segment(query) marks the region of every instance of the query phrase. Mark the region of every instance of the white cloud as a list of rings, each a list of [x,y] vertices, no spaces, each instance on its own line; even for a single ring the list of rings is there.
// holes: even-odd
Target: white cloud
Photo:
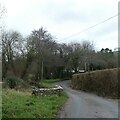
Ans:
[[[34,1],[35,0],[29,0],[31,1],[27,0],[4,0],[4,3],[7,9],[8,15],[8,17],[12,17],[17,16],[20,14],[24,14],[25,11],[29,10],[32,5],[33,5]]]
[[[111,41],[117,40],[116,31],[117,33],[117,19],[112,20],[101,25],[97,27],[70,39],[63,40],[62,38],[64,38],[80,31],[85,29],[86,28],[110,17],[113,15],[117,14],[118,10],[118,0],[89,0],[91,1],[85,0],[4,0],[4,3],[8,12],[7,11],[6,23],[6,27],[9,29],[14,29],[18,30],[23,34],[30,34],[31,30],[38,29],[42,26],[46,28],[50,33],[54,35],[58,38],[57,41],[60,42],[67,42],[67,43],[73,40],[81,41],[83,39],[96,40],[96,46],[103,47],[105,46],[104,42],[106,38],[110,41],[109,44],[110,47],[118,47]],[[114,37],[109,37],[113,34]]]

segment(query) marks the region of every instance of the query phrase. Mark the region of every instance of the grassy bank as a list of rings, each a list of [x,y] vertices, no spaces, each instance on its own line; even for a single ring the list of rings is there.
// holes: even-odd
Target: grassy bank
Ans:
[[[49,83],[60,82],[62,80],[58,79],[46,79],[41,82],[45,83]]]
[[[34,82],[33,86],[35,86],[39,88],[52,88],[57,87],[53,85],[50,83],[59,82],[61,80],[59,79],[44,79],[46,80],[42,80],[42,81],[38,83],[37,81],[36,83]]]
[[[84,91],[96,93],[97,95],[110,97],[114,98],[118,98],[118,76],[117,78],[118,74],[118,69],[109,69],[105,70],[100,70],[92,72],[87,73],[75,74],[73,75],[71,84],[72,88],[77,89],[83,90]]]
[[[9,89],[3,89],[3,95],[2,112],[2,117],[5,118],[55,118],[57,113],[64,104],[68,98],[68,96],[64,93],[60,96],[53,96],[47,97],[49,96],[43,97],[38,97],[32,96],[30,92],[22,92]]]

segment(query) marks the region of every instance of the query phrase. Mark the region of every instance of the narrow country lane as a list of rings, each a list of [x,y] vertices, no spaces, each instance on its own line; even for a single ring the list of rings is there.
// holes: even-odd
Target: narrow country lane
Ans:
[[[69,96],[69,100],[68,101],[65,105],[60,112],[59,112],[57,117],[60,118],[118,118],[118,102],[117,100],[107,99],[100,97],[96,95],[83,92],[82,91],[74,90],[69,87],[70,83],[70,79],[69,81],[58,82],[54,84],[60,85],[62,86]]]

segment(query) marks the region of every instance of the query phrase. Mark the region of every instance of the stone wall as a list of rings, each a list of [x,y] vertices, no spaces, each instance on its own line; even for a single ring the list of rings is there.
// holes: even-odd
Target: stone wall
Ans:
[[[54,88],[38,88],[34,87],[32,93],[33,95],[42,96],[48,96],[55,95],[55,94],[59,95],[63,92],[63,88],[60,86],[56,85],[56,87]]]

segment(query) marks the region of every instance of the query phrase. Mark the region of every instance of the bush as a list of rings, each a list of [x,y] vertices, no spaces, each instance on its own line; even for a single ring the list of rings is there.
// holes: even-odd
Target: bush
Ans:
[[[9,77],[5,79],[5,86],[7,86],[11,88],[11,89],[15,88],[17,84],[16,79],[16,77]]]
[[[92,72],[87,73],[75,74],[72,76],[72,79],[71,84],[72,88],[77,89],[83,90],[84,91],[93,92],[99,95],[103,96],[107,96],[115,98],[118,98],[118,81],[117,77],[118,69],[108,69],[106,70],[100,70]]]
[[[4,87],[8,87],[12,89],[21,89],[26,88],[24,89],[29,88],[30,88],[30,85],[21,79],[14,76],[10,76],[12,77],[7,77],[4,82]]]
[[[35,81],[35,76],[33,74],[29,74],[27,78],[28,82],[31,83],[34,79]]]

